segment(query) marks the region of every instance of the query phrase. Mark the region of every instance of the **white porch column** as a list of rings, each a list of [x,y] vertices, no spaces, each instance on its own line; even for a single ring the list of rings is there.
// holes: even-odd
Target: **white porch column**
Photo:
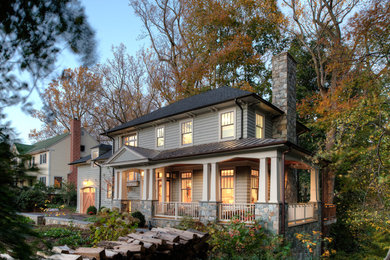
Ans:
[[[155,169],[152,169],[152,167],[149,171],[149,193],[148,200],[152,200],[156,199],[154,197],[154,191],[155,175]]]
[[[122,172],[120,172],[122,171],[118,172],[118,199],[121,200],[122,198]]]
[[[148,192],[147,194],[148,187],[148,183],[149,177],[148,170],[150,170],[146,168],[144,169],[143,170],[144,173],[143,180],[142,186],[143,184],[142,193],[142,200],[147,200],[147,198]]]
[[[319,191],[319,169],[316,167],[312,168],[311,167],[310,174],[310,202],[318,202],[319,200],[319,195],[318,197]]]
[[[258,202],[264,203],[268,202],[269,198],[268,197],[268,184],[269,180],[268,173],[268,162],[267,158],[260,158],[259,163],[259,181],[258,198]]]
[[[202,201],[208,201],[209,199],[209,174],[210,170],[209,168],[209,164],[205,163],[207,164],[203,164],[203,186],[202,195]]]
[[[270,189],[270,197],[269,202],[273,203],[277,203],[281,202],[281,198],[280,194],[281,188],[281,159],[278,155],[277,157],[272,157],[271,160],[271,168]]]
[[[165,202],[166,194],[166,177],[165,170],[166,169],[162,168],[162,180],[161,178],[162,184],[162,195],[161,202]]]
[[[210,187],[210,201],[214,202],[219,200],[219,184],[218,180],[219,180],[218,176],[219,174],[218,167],[217,163],[211,163],[211,168]]]

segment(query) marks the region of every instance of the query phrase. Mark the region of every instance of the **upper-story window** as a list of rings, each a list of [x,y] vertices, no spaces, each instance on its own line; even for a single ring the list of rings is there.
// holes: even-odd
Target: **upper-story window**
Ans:
[[[157,147],[163,147],[164,145],[164,127],[162,126],[159,127],[158,128],[157,126],[156,131]]]
[[[46,164],[47,158],[47,157],[46,153],[42,153],[44,154],[40,154],[40,164]]]
[[[256,114],[256,138],[264,138],[264,116],[257,113]]]
[[[91,159],[93,160],[97,158],[99,155],[99,151],[97,147],[96,149],[92,150],[91,155]],[[97,167],[97,165],[92,161],[91,162],[91,166],[93,167]]]
[[[220,114],[220,128],[221,126],[220,134],[220,138],[223,139],[230,138],[234,137],[234,132],[235,134],[234,127],[234,111],[227,111],[229,112],[224,112]]]
[[[125,136],[122,137],[122,143],[123,145],[132,146],[137,146],[137,134],[135,133],[133,134],[132,134]]]
[[[181,144],[184,145],[192,144],[193,140],[193,123],[191,119],[190,121],[182,122],[181,125]]]

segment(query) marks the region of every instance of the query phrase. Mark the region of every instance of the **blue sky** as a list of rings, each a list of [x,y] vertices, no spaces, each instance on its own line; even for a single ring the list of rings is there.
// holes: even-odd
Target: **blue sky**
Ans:
[[[134,14],[127,0],[81,0],[87,14],[89,22],[96,32],[98,62],[104,62],[107,58],[111,58],[111,53],[112,46],[118,46],[121,42],[126,46],[129,54],[134,55],[142,46],[146,44],[146,40],[139,40],[142,30],[142,25],[140,21]],[[21,111],[20,106],[16,106],[5,109],[7,120],[11,121],[11,127],[13,127],[21,140],[26,143],[31,143],[28,137],[30,129],[37,128],[39,129],[41,125],[40,121]],[[80,65],[75,56],[66,51],[60,55],[57,65],[57,70],[51,75],[40,85],[40,89],[42,89],[65,68],[74,68]],[[34,91],[28,100],[34,104],[34,108],[39,109],[42,105],[37,91]]]

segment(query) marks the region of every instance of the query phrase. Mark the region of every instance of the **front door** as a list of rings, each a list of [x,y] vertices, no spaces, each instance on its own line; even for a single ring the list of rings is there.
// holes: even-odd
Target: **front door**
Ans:
[[[95,188],[84,188],[82,191],[82,213],[87,214],[87,211],[88,207],[96,205],[95,204]]]

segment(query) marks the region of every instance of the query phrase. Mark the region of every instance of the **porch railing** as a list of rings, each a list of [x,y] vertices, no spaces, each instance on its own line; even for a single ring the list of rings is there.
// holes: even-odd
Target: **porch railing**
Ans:
[[[255,220],[255,205],[253,204],[242,203],[228,204],[221,203],[219,206],[219,220],[222,221],[228,221],[234,218],[234,217],[239,219],[241,221],[247,222],[251,222]]]
[[[312,203],[296,203],[292,204],[288,204],[288,220],[289,224],[295,224],[302,223],[306,222],[310,220],[316,220],[317,218],[315,215],[316,208],[316,204]]]
[[[161,217],[168,217],[175,218],[175,219],[187,216],[190,217],[195,218],[199,218],[199,203],[193,203],[171,202],[159,202],[155,201],[157,202],[153,202],[153,211],[154,216]]]

